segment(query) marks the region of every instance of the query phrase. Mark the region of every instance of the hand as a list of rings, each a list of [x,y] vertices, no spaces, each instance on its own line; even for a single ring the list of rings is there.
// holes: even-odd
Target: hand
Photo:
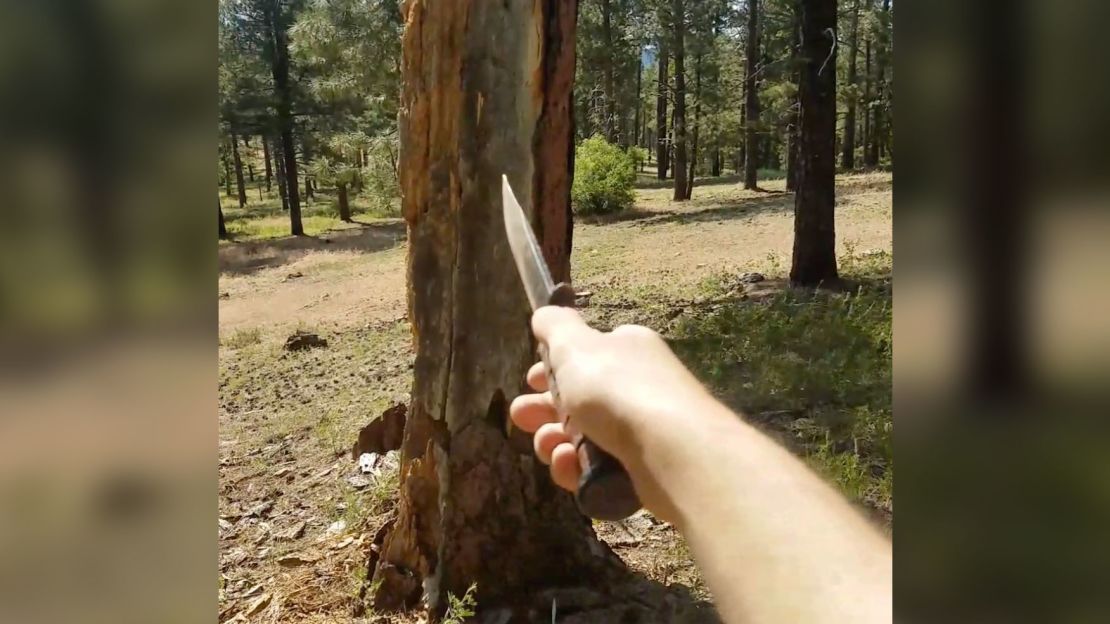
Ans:
[[[527,381],[539,394],[521,395],[514,400],[509,411],[513,422],[522,430],[535,433],[534,446],[538,458],[549,466],[554,482],[568,491],[575,491],[581,473],[571,438],[577,430],[614,456],[627,468],[644,506],[665,518],[671,505],[643,460],[652,445],[677,443],[681,438],[680,430],[690,426],[689,418],[678,417],[691,413],[692,407],[709,399],[705,391],[680,362],[657,333],[643,326],[625,325],[605,334],[589,327],[573,308],[545,307],[536,311],[531,322],[537,339],[548,347],[548,362],[558,382],[562,410],[570,417],[562,423],[549,390],[544,364],[538,362],[528,372]]]

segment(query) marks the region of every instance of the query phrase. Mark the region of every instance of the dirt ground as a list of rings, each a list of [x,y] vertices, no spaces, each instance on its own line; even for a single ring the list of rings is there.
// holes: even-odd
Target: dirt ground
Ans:
[[[391,508],[396,475],[385,473],[378,479],[363,479],[348,452],[359,428],[390,405],[404,401],[411,381],[411,350],[405,311],[405,229],[400,220],[379,220],[312,238],[288,238],[224,245],[219,249],[220,411],[220,621],[350,622],[371,540]],[[616,218],[575,224],[572,278],[578,290],[591,291],[600,305],[585,309],[592,323],[612,325],[643,307],[643,294],[681,299],[697,297],[704,283],[718,275],[760,271],[772,280],[788,272],[792,238],[793,195],[784,191],[782,181],[769,181],[760,192],[744,191],[733,180],[696,186],[693,201],[675,205],[667,188],[639,189],[635,209]],[[709,599],[680,537],[669,527],[642,516],[626,526],[599,522],[597,531],[634,570],[663,585],[686,588],[693,600]],[[888,173],[851,175],[838,179],[837,234],[841,252],[891,251],[892,178]],[[328,341],[328,347],[287,353],[281,344],[297,329],[315,332]],[[365,621],[415,621],[412,616],[367,616]]]

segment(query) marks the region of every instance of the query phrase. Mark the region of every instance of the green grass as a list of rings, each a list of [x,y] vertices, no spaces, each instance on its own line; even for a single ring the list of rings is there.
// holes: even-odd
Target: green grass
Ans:
[[[842,259],[842,275],[859,284],[850,292],[788,290],[756,302],[732,301],[710,311],[692,311],[680,317],[669,338],[678,356],[727,404],[768,427],[787,432],[798,451],[854,500],[889,509],[893,474],[891,388],[891,325],[890,256],[883,254],[861,259],[853,256]],[[727,277],[714,276],[701,284],[702,291],[724,297]]]
[[[263,240],[289,236],[291,228],[288,213],[282,209],[281,201],[275,186],[271,192],[263,194],[261,200],[256,188],[248,192],[248,201],[246,207],[240,208],[236,198],[221,195],[220,199],[227,229],[233,240]],[[301,198],[302,224],[306,235],[313,236],[333,230],[355,227],[339,220],[337,200],[329,188],[317,191],[311,204]],[[385,218],[398,216],[399,205],[396,200],[390,203],[390,209],[382,210],[373,198],[352,193],[350,200],[352,216],[355,220]]]

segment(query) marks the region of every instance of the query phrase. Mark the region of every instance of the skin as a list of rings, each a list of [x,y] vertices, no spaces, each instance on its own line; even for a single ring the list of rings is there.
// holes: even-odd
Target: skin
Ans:
[[[606,334],[590,328],[572,308],[545,307],[537,310],[532,319],[534,334],[549,350],[549,363],[558,381],[563,420],[552,400],[542,362],[528,371],[528,382],[538,393],[516,397],[509,410],[516,426],[534,434],[535,453],[550,469],[553,482],[573,493],[580,473],[570,435],[579,430],[624,464],[646,509],[675,525],[686,538],[725,622],[888,622],[892,620],[892,545],[841,496],[793,456],[713,398],[672,353],[659,334],[640,326],[621,326]]]

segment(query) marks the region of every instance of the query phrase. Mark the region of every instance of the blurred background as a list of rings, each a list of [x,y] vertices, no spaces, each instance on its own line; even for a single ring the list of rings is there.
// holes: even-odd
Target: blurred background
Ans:
[[[216,147],[216,6],[163,0],[41,1],[0,1],[0,370],[0,621],[197,621],[214,617],[216,601],[216,214],[211,212]],[[1110,594],[1103,591],[1110,554],[1110,458],[1104,433],[1110,372],[1109,207],[1110,84],[1100,31],[1110,20],[1110,4],[1093,0],[982,2],[898,0],[895,30],[898,72],[896,206],[895,365],[899,512],[895,533],[897,609],[904,619],[1104,621],[1110,612]]]

